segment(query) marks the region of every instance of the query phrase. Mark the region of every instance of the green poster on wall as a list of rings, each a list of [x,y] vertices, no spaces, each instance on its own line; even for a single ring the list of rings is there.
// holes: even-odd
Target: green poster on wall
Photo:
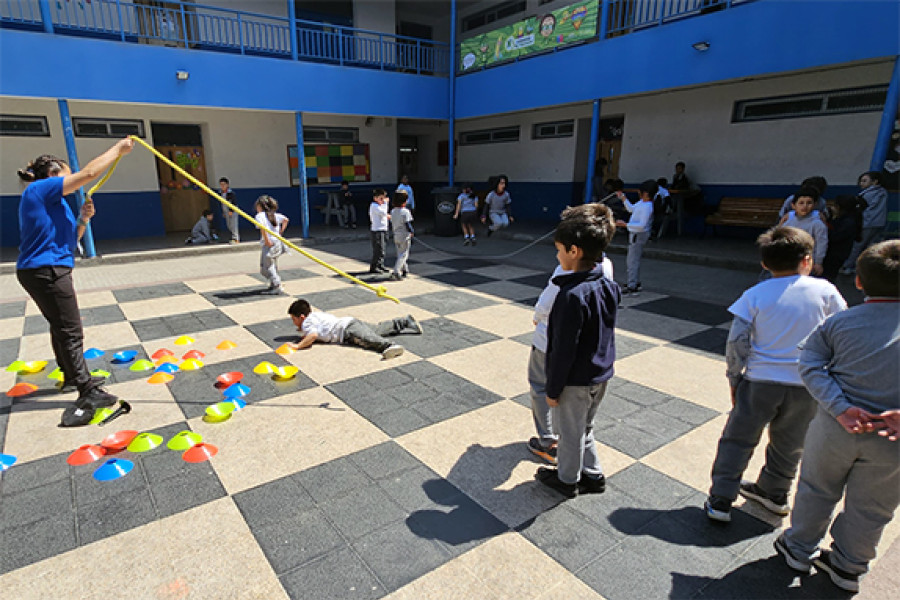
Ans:
[[[597,31],[599,4],[598,0],[586,0],[547,13],[543,15],[526,19],[463,41],[460,46],[460,70],[466,71],[580,42],[596,36]]]

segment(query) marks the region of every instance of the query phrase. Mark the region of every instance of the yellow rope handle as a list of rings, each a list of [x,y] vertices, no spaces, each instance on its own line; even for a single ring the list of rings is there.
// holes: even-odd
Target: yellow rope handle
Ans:
[[[236,206],[215,192],[206,185],[185,171],[151,146],[136,136],[128,136],[132,139],[142,145],[175,170],[207,193],[254,225],[257,229],[264,229],[269,234],[278,239],[291,248],[307,258],[347,279],[372,291],[380,298],[386,298],[395,302],[400,303],[397,298],[388,294],[384,285],[374,286],[351,275],[325,262],[299,247],[267,227],[262,227],[256,220]],[[96,190],[109,176],[114,168],[114,164],[105,178],[92,188],[89,194]]]

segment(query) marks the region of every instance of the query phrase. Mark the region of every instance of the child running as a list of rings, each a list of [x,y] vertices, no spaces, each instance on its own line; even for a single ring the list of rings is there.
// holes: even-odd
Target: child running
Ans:
[[[546,400],[546,372],[547,328],[550,313],[560,288],[554,282],[554,278],[572,273],[558,265],[555,269],[535,305],[533,322],[535,327],[528,369],[533,418],[537,436],[530,438],[527,444],[529,451],[549,464],[557,465],[557,435],[553,432],[552,419],[552,411]],[[601,214],[605,212],[609,227],[608,236],[610,240],[615,232],[611,210],[603,204],[598,208],[587,205],[567,208],[562,214],[562,219],[582,217],[586,219],[589,214]],[[611,260],[603,253],[600,265],[603,276],[613,282],[613,266]]]
[[[384,336],[394,336],[400,334],[422,334],[423,330],[414,317],[409,315],[372,325],[364,323],[353,317],[340,318],[325,312],[317,311],[313,312],[307,300],[299,299],[292,303],[288,311],[294,324],[303,335],[299,342],[289,344],[294,350],[302,350],[310,347],[316,342],[352,345],[379,352],[385,360],[403,355],[404,348],[388,340]]]
[[[638,295],[642,290],[640,278],[640,265],[643,249],[650,237],[653,218],[653,199],[658,192],[658,185],[654,179],[643,181],[639,189],[640,197],[638,203],[631,203],[625,196],[623,192],[616,192],[631,215],[627,224],[621,220],[616,222],[617,227],[627,227],[629,242],[626,260],[627,274],[627,285],[622,290],[623,295]]]
[[[412,238],[414,234],[412,223],[413,219],[412,213],[406,208],[408,197],[405,191],[395,191],[392,200],[392,208],[390,218],[397,252],[397,256],[394,269],[391,275],[391,280],[399,280],[407,276],[409,272],[407,262],[409,257]]]
[[[747,290],[729,309],[734,318],[726,344],[726,373],[731,389],[732,409],[718,443],[718,449],[712,468],[712,485],[704,507],[709,519],[722,522],[731,521],[731,508],[739,493],[777,515],[786,516],[790,512],[787,497],[801,457],[806,429],[815,412],[815,402],[803,385],[797,367],[799,347],[810,333],[826,318],[845,309],[847,304],[836,288],[826,280],[808,277],[813,265],[813,239],[806,231],[788,227],[776,227],[758,237],[762,264],[773,276]],[[769,430],[766,460],[756,482],[743,482],[741,478],[766,426]]]
[[[261,235],[260,242],[261,246],[260,267],[261,274],[269,280],[268,288],[260,293],[270,295],[285,295],[277,269],[277,260],[285,251],[285,245],[277,238],[269,234],[269,230],[282,236],[290,220],[284,215],[277,212],[278,202],[270,196],[264,195],[258,198],[255,204],[257,214],[255,218],[258,224]]]
[[[564,217],[556,229],[555,240],[559,265],[571,274],[556,277],[553,281],[560,289],[552,308],[547,332],[546,379],[546,402],[553,409],[553,427],[558,436],[557,469],[539,467],[535,478],[570,499],[580,493],[602,493],[605,489],[605,481],[593,435],[593,421],[609,380],[612,376],[615,356],[614,330],[620,294],[617,284],[603,274],[598,264],[614,230],[606,206],[590,203],[581,211]]]
[[[372,255],[369,273],[386,273],[391,271],[385,267],[384,261],[388,235],[389,221],[390,217],[388,211],[386,191],[380,188],[373,191],[373,200],[369,208],[372,248]]]
[[[775,541],[775,547],[792,569],[809,573],[811,564],[828,573],[833,583],[845,591],[858,592],[860,576],[866,573],[884,529],[891,520],[900,500],[900,451],[897,446],[897,431],[900,426],[900,321],[897,308],[900,301],[900,241],[894,240],[875,245],[862,253],[856,264],[856,284],[866,295],[865,303],[830,317],[807,338],[798,360],[801,378],[819,405],[806,437],[803,462],[790,528]],[[830,522],[832,539],[831,550],[818,549]],[[831,515],[843,497],[843,507],[832,523]]]

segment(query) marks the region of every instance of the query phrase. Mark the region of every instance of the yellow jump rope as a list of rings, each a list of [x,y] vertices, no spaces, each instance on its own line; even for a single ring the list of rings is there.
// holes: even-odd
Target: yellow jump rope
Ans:
[[[248,221],[258,229],[264,229],[268,234],[284,243],[284,244],[307,258],[349,280],[374,292],[380,298],[386,298],[395,302],[400,303],[397,298],[388,294],[386,288],[382,285],[375,286],[349,274],[323,261],[286,239],[276,232],[266,227],[262,227],[255,219],[215,192],[206,185],[188,173],[141,139],[136,136],[128,136],[133,140],[143,146],[168,165],[211,196]],[[114,161],[108,172],[87,192],[87,201],[91,201],[93,194],[106,183],[118,164],[119,158]]]

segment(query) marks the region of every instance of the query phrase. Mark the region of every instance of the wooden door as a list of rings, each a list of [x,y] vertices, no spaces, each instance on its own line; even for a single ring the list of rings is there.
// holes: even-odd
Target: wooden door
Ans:
[[[598,154],[598,158],[605,158],[607,162],[606,173],[603,179],[614,178],[619,178],[620,155],[621,156],[622,139],[617,140],[601,140],[599,143]]]
[[[210,196],[186,179],[163,161],[157,158],[157,166],[159,177],[162,211],[166,232],[190,231],[205,209],[210,208]],[[202,182],[207,183],[203,150],[201,146],[160,146],[157,150],[183,169]]]

